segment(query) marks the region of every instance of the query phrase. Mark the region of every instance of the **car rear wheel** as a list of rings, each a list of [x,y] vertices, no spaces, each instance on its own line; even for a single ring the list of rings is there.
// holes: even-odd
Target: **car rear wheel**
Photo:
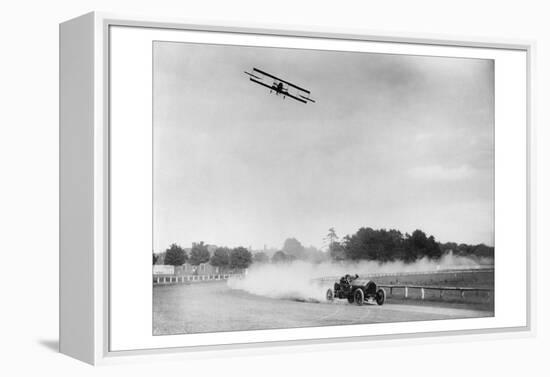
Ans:
[[[326,293],[326,300],[330,302],[332,302],[334,299],[334,295],[332,289],[329,288]]]
[[[355,303],[360,306],[363,305],[364,301],[364,293],[362,289],[359,288],[355,290],[354,295]]]
[[[376,301],[378,305],[383,305],[385,301],[386,297],[386,295],[384,289],[381,288],[377,290],[376,297]]]

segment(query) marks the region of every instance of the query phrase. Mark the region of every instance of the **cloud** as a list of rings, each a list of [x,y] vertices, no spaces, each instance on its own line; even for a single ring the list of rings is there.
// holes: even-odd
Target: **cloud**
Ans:
[[[416,179],[439,181],[456,181],[466,179],[472,177],[474,173],[474,169],[468,165],[462,165],[458,167],[444,167],[440,165],[431,165],[427,166],[414,167],[408,171],[410,176]]]
[[[430,133],[424,132],[420,133],[417,133],[414,137],[416,142],[420,142],[430,140],[434,135]]]

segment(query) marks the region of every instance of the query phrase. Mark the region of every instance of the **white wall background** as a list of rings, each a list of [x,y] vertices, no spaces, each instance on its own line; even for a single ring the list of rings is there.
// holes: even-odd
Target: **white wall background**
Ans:
[[[550,27],[544,1],[370,1],[318,1],[281,0],[266,2],[247,0],[163,0],[147,1],[139,0],[23,1],[3,2],[0,6],[1,49],[0,64],[0,242],[2,253],[0,324],[0,375],[118,375],[139,376],[186,375],[248,375],[275,376],[304,374],[310,376],[358,375],[362,374],[383,375],[462,376],[467,375],[546,375],[550,370],[546,358],[550,348],[549,299],[545,287],[550,287],[547,271],[550,266],[546,254],[549,244],[543,231],[548,225],[548,207],[549,175],[547,162],[550,153],[545,147],[550,144],[549,113],[546,105],[550,99]],[[244,357],[227,357],[206,361],[199,359],[182,362],[158,362],[140,365],[92,368],[56,353],[58,325],[58,256],[58,23],[91,10],[99,10],[194,19],[205,22],[222,20],[287,25],[311,25],[351,31],[407,32],[465,36],[536,39],[538,44],[535,94],[538,154],[537,250],[536,293],[537,336],[531,337],[512,335],[489,336],[476,340],[457,337],[340,346],[333,349],[266,352]],[[363,369],[357,366],[364,361],[371,364]]]

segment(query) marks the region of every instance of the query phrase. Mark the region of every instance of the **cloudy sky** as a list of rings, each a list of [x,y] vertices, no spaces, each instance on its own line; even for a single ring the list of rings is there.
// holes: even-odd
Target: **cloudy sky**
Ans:
[[[296,237],[305,245],[321,247],[328,228],[334,227],[340,236],[353,233],[360,227],[395,228],[405,232],[421,229],[441,241],[493,244],[493,178],[494,146],[493,139],[494,65],[492,60],[450,58],[160,42],[154,42],[154,120],[154,248],[158,253],[174,242],[186,247],[197,241],[220,245],[280,248],[287,237]],[[317,103],[304,104],[270,94],[267,89],[249,81],[243,71],[249,71],[256,67],[310,90]]]

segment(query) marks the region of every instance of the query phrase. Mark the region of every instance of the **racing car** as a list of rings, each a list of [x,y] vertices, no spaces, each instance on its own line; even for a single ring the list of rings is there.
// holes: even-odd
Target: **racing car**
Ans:
[[[341,278],[339,282],[334,282],[334,288],[329,288],[326,293],[326,297],[327,301],[332,302],[335,298],[342,299],[347,299],[349,303],[354,303],[357,305],[362,305],[365,303],[375,303],[379,305],[383,305],[386,298],[386,294],[383,288],[378,288],[376,284],[370,280],[359,279],[357,273],[355,276],[347,275]]]

